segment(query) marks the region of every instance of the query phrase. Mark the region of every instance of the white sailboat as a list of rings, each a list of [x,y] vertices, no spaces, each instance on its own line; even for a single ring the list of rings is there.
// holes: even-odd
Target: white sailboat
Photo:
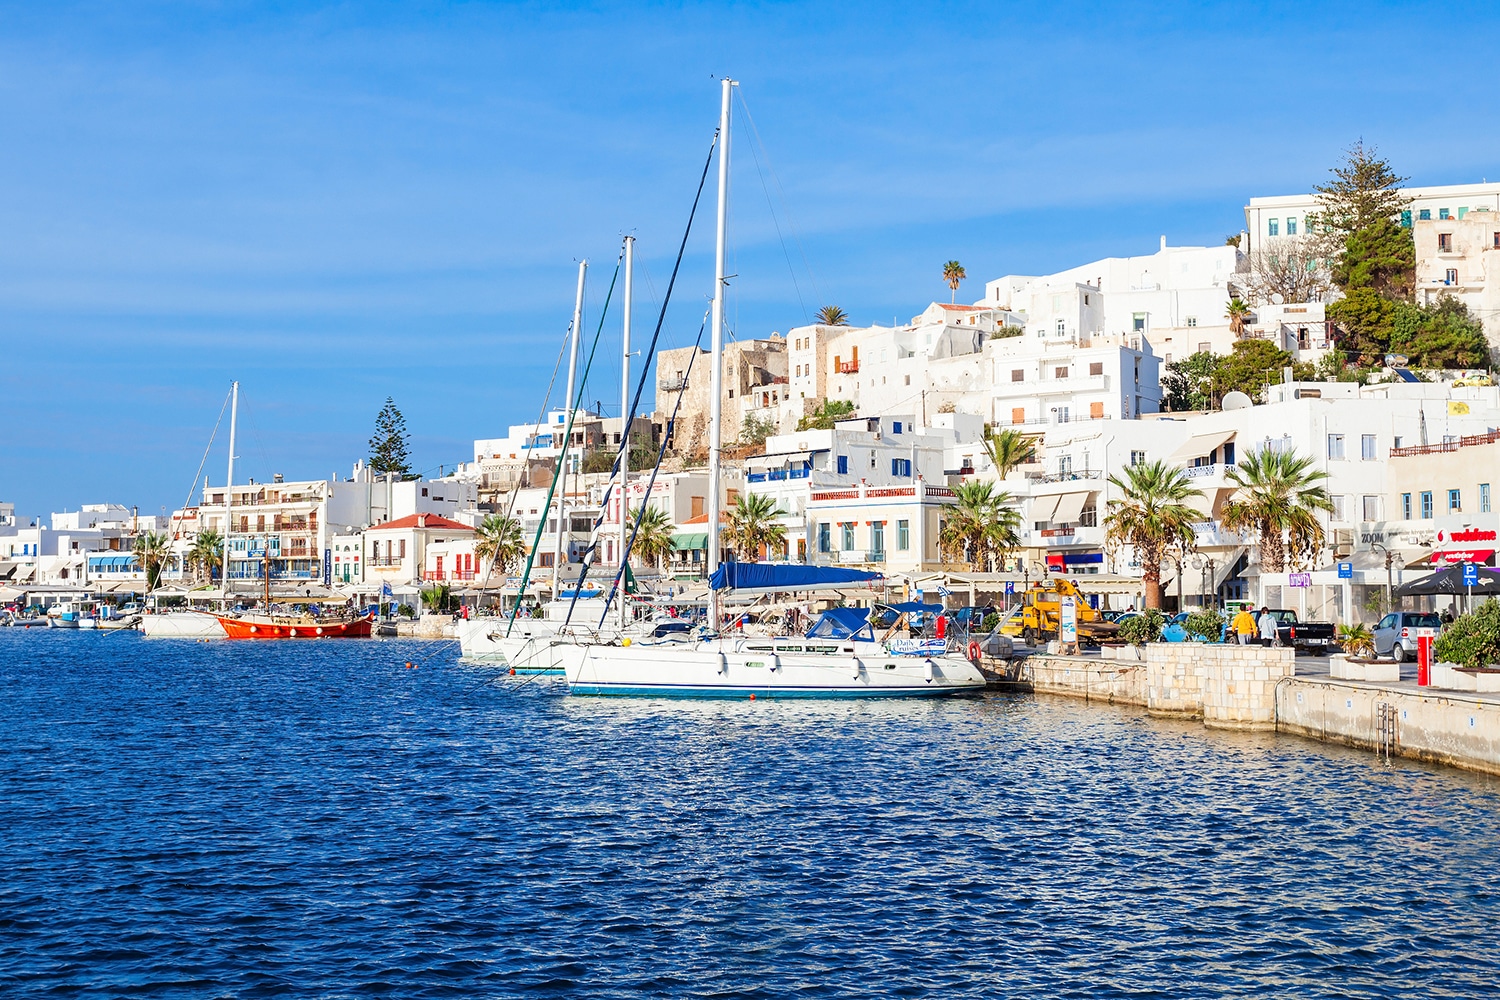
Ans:
[[[571,693],[586,695],[812,698],[915,697],[982,691],[987,683],[977,665],[958,655],[902,656],[878,644],[808,638],[759,638],[714,634],[702,638],[678,634],[656,638],[583,641],[563,635],[533,640],[525,661],[532,666],[563,670]],[[708,532],[708,566],[711,578],[718,567],[720,549],[722,378],[730,112],[733,80],[721,80],[715,285],[712,315]],[[716,629],[720,620],[716,590],[708,620]]]

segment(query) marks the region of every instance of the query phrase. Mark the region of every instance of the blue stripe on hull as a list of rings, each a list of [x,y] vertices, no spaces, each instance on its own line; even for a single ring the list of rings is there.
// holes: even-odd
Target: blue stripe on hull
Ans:
[[[849,699],[935,697],[982,693],[984,686],[962,687],[936,687],[925,685],[921,687],[844,689],[777,687],[709,687],[686,685],[620,685],[580,683],[569,687],[573,695],[636,697],[667,697],[713,699],[745,699],[752,695],[758,698],[781,699]]]

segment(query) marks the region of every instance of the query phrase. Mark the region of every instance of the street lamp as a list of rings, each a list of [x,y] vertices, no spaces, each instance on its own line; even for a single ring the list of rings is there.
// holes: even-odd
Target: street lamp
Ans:
[[[1384,553],[1385,565],[1387,573],[1387,599],[1386,603],[1387,611],[1394,610],[1393,579],[1393,565],[1396,554],[1380,542],[1371,542],[1372,549],[1379,549]]]

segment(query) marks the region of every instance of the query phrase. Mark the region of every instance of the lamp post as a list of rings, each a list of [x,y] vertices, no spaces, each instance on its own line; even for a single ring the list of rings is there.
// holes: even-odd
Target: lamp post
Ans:
[[[1383,552],[1387,574],[1386,611],[1394,610],[1393,579],[1393,565],[1396,554],[1380,542],[1371,542],[1372,549],[1378,549]]]

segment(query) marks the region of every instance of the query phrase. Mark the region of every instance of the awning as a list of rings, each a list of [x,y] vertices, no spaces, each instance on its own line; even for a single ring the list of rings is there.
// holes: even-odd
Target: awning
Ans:
[[[745,461],[745,469],[769,469],[800,465],[809,461],[811,457],[810,452],[799,452],[751,457]]]
[[[87,559],[91,568],[110,569],[118,570],[127,569],[137,562],[136,557],[129,555],[91,556]]]
[[[1232,490],[1228,489],[1208,489],[1196,495],[1192,495],[1183,501],[1184,505],[1204,516],[1207,520],[1217,518],[1224,501]]]
[[[1182,462],[1189,459],[1207,456],[1220,446],[1235,437],[1236,430],[1224,431],[1197,435],[1188,439],[1167,458],[1168,463]]]
[[[708,533],[686,533],[674,535],[672,542],[674,551],[708,550]]]
[[[1088,491],[1081,491],[1061,495],[1055,510],[1052,514],[1050,520],[1055,523],[1077,523],[1080,515],[1092,493]]]
[[[1032,498],[1029,520],[1033,522],[1051,521],[1061,498],[1056,495],[1047,495]]]

